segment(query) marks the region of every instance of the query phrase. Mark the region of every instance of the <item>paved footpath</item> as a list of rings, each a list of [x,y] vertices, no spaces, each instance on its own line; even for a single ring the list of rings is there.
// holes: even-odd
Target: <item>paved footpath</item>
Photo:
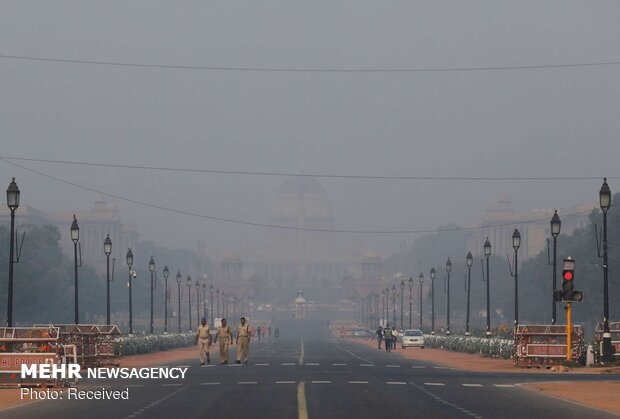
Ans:
[[[297,326],[299,333],[268,343],[253,344],[250,365],[224,365],[214,364],[200,367],[195,359],[166,364],[170,366],[190,366],[185,380],[122,380],[99,382],[83,380],[80,389],[123,388],[129,387],[131,399],[123,401],[80,401],[70,400],[37,402],[0,412],[0,418],[24,419],[33,418],[72,418],[85,417],[89,419],[128,418],[201,418],[208,417],[231,418],[400,418],[404,417],[461,418],[604,418],[617,417],[611,414],[543,396],[519,386],[521,382],[550,381],[553,377],[528,374],[479,373],[462,371],[404,358],[368,347],[330,339],[317,325],[305,324],[306,328]],[[614,377],[579,375],[570,378],[576,380],[606,380]],[[218,361],[217,354],[211,361]]]

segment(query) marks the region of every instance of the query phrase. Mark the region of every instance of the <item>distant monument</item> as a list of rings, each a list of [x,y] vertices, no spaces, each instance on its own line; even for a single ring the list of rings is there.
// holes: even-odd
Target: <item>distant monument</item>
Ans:
[[[303,296],[303,291],[300,289],[298,293],[297,297],[294,302],[295,306],[295,319],[305,319],[306,317],[306,301],[304,297]]]

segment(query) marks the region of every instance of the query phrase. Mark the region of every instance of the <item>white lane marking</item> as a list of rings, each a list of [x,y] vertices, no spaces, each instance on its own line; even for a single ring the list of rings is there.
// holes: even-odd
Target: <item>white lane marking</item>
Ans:
[[[180,386],[183,384],[179,383],[165,383],[167,384],[162,384],[162,386],[167,387]]]
[[[242,365],[243,364],[238,364],[234,363],[236,364],[228,364],[228,367],[241,367]]]
[[[347,353],[353,357],[363,362],[367,363],[371,363],[373,362],[369,360],[359,356],[355,354],[351,351],[343,348],[336,344],[334,344],[334,346],[342,351]]]
[[[347,364],[345,363],[332,363],[333,366],[347,366]]]
[[[434,366],[436,367],[432,367],[435,369],[448,369],[448,367]]]
[[[243,385],[247,385],[258,384],[258,382],[254,381],[241,381],[243,382],[238,382],[238,384]]]
[[[425,366],[420,366],[415,365],[411,366],[411,368],[418,369],[424,369],[427,367]]]
[[[203,382],[205,383],[200,383],[200,385],[219,385],[222,383],[218,382]]]
[[[392,365],[388,364],[387,366],[386,364],[386,367],[391,368],[400,368],[400,365]]]
[[[372,364],[358,364],[362,367],[374,367],[374,365]]]
[[[465,383],[463,384],[462,385],[462,386],[467,387],[482,387],[482,384],[471,384]]]
[[[321,364],[319,363],[307,363],[304,365],[313,366],[317,366]]]
[[[395,382],[390,381],[386,382],[386,384],[391,385],[405,385],[408,383],[404,382]]]
[[[510,388],[515,387],[514,385],[510,384],[495,384],[492,386],[502,388]]]
[[[431,386],[443,386],[446,384],[442,383],[437,383],[429,382],[425,382],[424,385]]]
[[[296,365],[295,363],[281,363],[282,366],[291,366]]]
[[[253,365],[257,366],[268,366],[271,364],[267,363],[257,363]]]
[[[188,387],[184,386],[170,393],[154,402],[153,402],[146,406],[138,410],[127,416],[125,417],[128,418],[132,418],[136,416],[140,415],[146,410],[157,405],[174,396]]]
[[[274,383],[279,384],[294,384],[297,382],[293,381],[277,381]]]
[[[349,381],[349,384],[368,384],[368,381]]]
[[[312,384],[330,384],[333,382],[329,381],[325,381],[317,380],[315,381],[311,381]]]

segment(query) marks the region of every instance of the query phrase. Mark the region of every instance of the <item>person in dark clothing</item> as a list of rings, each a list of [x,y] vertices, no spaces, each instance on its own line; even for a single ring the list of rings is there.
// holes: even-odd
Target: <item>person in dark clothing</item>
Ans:
[[[377,337],[378,349],[381,349],[381,344],[383,337],[383,331],[381,327],[382,326],[379,326],[375,333],[376,333]]]

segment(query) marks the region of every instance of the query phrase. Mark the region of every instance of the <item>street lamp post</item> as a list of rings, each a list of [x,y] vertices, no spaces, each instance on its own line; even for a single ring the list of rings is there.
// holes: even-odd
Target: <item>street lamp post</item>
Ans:
[[[484,254],[486,258],[486,301],[487,305],[486,309],[487,313],[487,325],[486,336],[489,337],[491,336],[490,315],[490,289],[489,266],[489,258],[491,254],[491,245],[487,236],[484,246]]]
[[[198,280],[196,280],[195,284],[196,296],[197,296],[196,300],[197,320],[197,325],[200,325],[200,303],[199,305],[200,297],[200,284]]]
[[[520,246],[521,242],[521,236],[518,230],[519,229],[515,229],[512,236],[512,244],[514,251],[514,267],[515,289],[515,294],[514,321],[515,329],[518,325],[519,320],[518,311],[518,250]]]
[[[557,285],[557,237],[559,236],[561,228],[561,221],[556,209],[550,223],[551,225],[551,232],[553,239],[553,273],[552,284],[553,288],[552,297],[552,315],[551,320],[553,326],[556,322],[556,302],[554,297],[553,299],[553,293],[555,292]]]
[[[182,298],[181,289],[181,282],[182,278],[180,273],[178,270],[176,277],[177,284],[178,290],[177,289],[178,303],[178,333],[181,333],[181,296]]]
[[[112,250],[112,242],[108,234],[104,242],[104,253],[106,256],[106,293],[107,297],[106,312],[106,324],[110,325],[111,321],[110,310],[110,267],[109,260]]]
[[[434,281],[436,277],[436,271],[434,267],[430,269],[431,289],[431,301],[432,305],[431,322],[431,334],[435,335],[435,320],[434,299]]]
[[[134,261],[133,254],[131,248],[129,248],[126,257],[126,262],[128,266],[129,278],[128,277],[129,299],[129,335],[133,334],[132,311],[132,268]]]
[[[75,311],[74,315],[75,325],[79,324],[79,305],[78,282],[78,252],[79,232],[79,228],[75,214],[74,213],[73,221],[71,225],[70,230],[71,239],[74,244],[74,311]]]
[[[467,269],[468,267],[467,290],[467,297],[466,320],[466,328],[465,335],[468,336],[470,335],[470,297],[471,293],[470,289],[471,277],[471,268],[473,264],[473,257],[471,253],[472,252],[468,252],[466,259]]]
[[[400,289],[401,287],[401,300],[400,304],[401,312],[401,316],[400,328],[403,329],[403,316],[404,318],[403,309],[403,301],[404,291],[405,285],[404,280],[401,280]]]
[[[408,282],[409,288],[409,327],[411,330],[412,326],[412,295],[413,279],[414,278],[410,277]]]
[[[424,279],[423,272],[419,274],[420,294],[420,328],[422,331],[423,323],[423,285]]]
[[[395,328],[396,324],[396,289],[394,284],[392,288],[393,304],[393,325]]]
[[[208,318],[207,313],[207,296],[206,298],[207,287],[206,283],[202,283],[201,287],[203,292],[203,316],[206,320]]]
[[[188,290],[188,311],[189,317],[188,315],[189,323],[189,330],[191,333],[192,327],[192,323],[191,302],[191,277],[188,275],[186,282]]]
[[[13,276],[15,259],[14,261],[15,231],[15,210],[19,207],[20,195],[19,189],[15,182],[14,176],[6,191],[7,199],[7,205],[10,210],[10,241],[9,264],[8,292],[7,313],[7,326],[12,327],[13,323],[12,319],[13,293]]]
[[[214,308],[213,299],[214,288],[212,284],[211,284],[209,288],[210,290],[210,301],[211,327],[214,327],[214,323],[213,308]]]
[[[445,268],[447,273],[447,288],[446,286],[447,294],[447,311],[446,334],[450,336],[450,280],[450,275],[452,268],[451,258],[448,258]]]
[[[153,304],[154,277],[155,267],[155,263],[153,257],[151,256],[149,263],[149,271],[151,275],[150,290],[150,334],[153,334],[154,328]]]
[[[168,285],[169,271],[169,270],[166,264],[163,269],[163,274],[165,282],[165,310],[164,329],[164,333],[168,333],[168,310],[169,298],[170,298]]]
[[[602,245],[603,249],[603,262],[604,284],[604,314],[602,358],[603,362],[610,362],[613,360],[611,336],[609,325],[609,308],[608,285],[608,253],[607,230],[607,212],[611,205],[611,192],[605,178],[600,190],[599,195],[600,207],[603,213],[603,241]]]

